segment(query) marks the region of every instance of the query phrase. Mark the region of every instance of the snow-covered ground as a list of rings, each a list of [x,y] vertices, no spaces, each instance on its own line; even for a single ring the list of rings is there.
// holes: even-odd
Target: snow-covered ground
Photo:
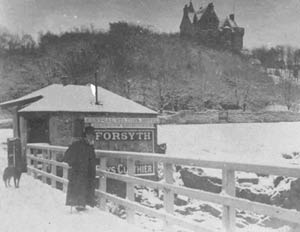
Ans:
[[[65,206],[65,194],[61,191],[52,188],[48,185],[34,179],[26,174],[23,174],[20,182],[20,188],[16,189],[14,187],[6,188],[2,182],[0,186],[0,231],[3,232],[85,232],[93,231],[110,232],[125,231],[136,232],[147,231],[140,227],[127,224],[127,222],[111,214],[103,212],[96,208],[89,208],[88,211],[79,213],[75,212],[71,213],[70,207]],[[1,180],[3,171],[7,163],[6,145],[3,144],[7,138],[12,136],[12,130],[8,129],[0,129],[0,168]]]
[[[227,124],[205,125],[166,125],[158,127],[158,143],[167,143],[167,154],[187,157],[208,158],[223,160],[229,160],[244,162],[274,163],[283,162],[282,153],[300,152],[300,123],[270,123],[266,124]],[[100,231],[104,232],[121,231],[143,231],[143,227],[150,228],[149,231],[161,231],[161,224],[154,219],[142,215],[137,217],[137,221],[140,227],[129,225],[125,221],[96,209],[90,209],[86,212],[71,214],[70,208],[65,206],[65,194],[23,173],[19,189],[11,188],[5,188],[4,184],[0,185],[0,232],[28,232],[43,231],[47,232],[66,231]],[[175,206],[176,213],[190,219],[198,221],[204,227],[221,231],[221,206],[183,198],[188,204]],[[263,227],[257,222],[237,229],[238,232],[289,232],[289,226],[283,226],[279,228]],[[12,130],[3,128],[0,132],[0,176],[7,162],[6,145],[3,144],[7,138],[12,136]],[[151,206],[158,206],[157,210],[162,210],[162,200],[155,196],[154,192],[142,189],[136,190],[144,196],[142,202]],[[242,223],[241,219],[237,217],[237,221]]]
[[[280,123],[258,123],[224,124],[179,125],[164,125],[158,127],[158,143],[167,143],[167,154],[183,157],[191,157],[207,159],[213,159],[240,162],[279,164],[287,159],[282,159],[282,154],[287,154],[300,151],[300,122],[284,122]]]
[[[158,143],[167,143],[167,155],[184,157],[185,158],[191,158],[219,160],[238,162],[278,165],[288,164],[299,165],[300,163],[299,154],[297,154],[295,159],[285,159],[283,154],[292,155],[300,152],[300,122],[286,122],[282,123],[268,123],[214,124],[188,125],[163,125],[158,127]],[[267,227],[262,225],[262,220],[267,219],[263,216],[255,215],[257,222],[244,224],[243,228],[238,228],[237,231],[264,231],[262,232],[271,231],[291,231],[289,226],[280,226],[276,227],[276,220],[272,220]],[[195,206],[202,207],[206,205],[215,209],[221,210],[220,206],[208,203],[200,203],[196,200],[194,203],[190,202],[186,207],[191,208],[191,212],[195,211]],[[260,178],[259,185],[255,186],[260,189],[268,189],[270,184],[269,182],[273,183],[272,177]],[[213,169],[204,169],[206,174],[221,177],[221,171]],[[216,216],[213,223],[209,217],[204,216],[208,222],[215,227],[219,228],[220,221]],[[188,218],[203,218],[203,209],[196,212],[191,214]],[[237,222],[243,224],[243,219],[237,216]],[[252,218],[251,213],[247,211],[244,216]],[[238,175],[244,175],[246,173],[238,173]],[[264,184],[265,181],[266,186],[259,186]],[[245,176],[249,177],[249,173]],[[202,217],[198,214],[202,214]]]

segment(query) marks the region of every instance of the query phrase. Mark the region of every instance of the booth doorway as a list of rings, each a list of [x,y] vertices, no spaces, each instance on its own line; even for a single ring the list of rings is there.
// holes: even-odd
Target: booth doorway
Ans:
[[[48,118],[44,117],[42,118],[34,118],[28,119],[28,143],[49,143],[49,122]]]

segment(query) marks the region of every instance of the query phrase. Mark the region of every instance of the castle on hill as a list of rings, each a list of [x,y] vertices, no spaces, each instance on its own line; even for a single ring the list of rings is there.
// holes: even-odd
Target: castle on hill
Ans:
[[[213,3],[209,3],[205,8],[200,7],[198,11],[195,10],[192,1],[191,1],[189,5],[186,4],[183,9],[183,17],[180,26],[180,34],[181,36],[194,39],[200,43],[209,46],[217,48],[222,48],[227,49],[238,52],[242,50],[243,44],[244,28],[238,26],[235,20],[234,14],[230,14],[224,21],[220,21],[214,9]]]

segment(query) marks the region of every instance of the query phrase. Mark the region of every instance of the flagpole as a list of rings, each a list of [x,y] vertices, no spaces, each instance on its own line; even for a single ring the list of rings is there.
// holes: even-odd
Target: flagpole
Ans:
[[[236,0],[233,0],[233,14],[235,14],[236,6]]]

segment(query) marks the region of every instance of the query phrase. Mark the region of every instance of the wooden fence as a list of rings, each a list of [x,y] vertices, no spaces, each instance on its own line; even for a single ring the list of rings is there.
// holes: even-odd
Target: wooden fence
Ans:
[[[68,182],[67,178],[69,166],[65,163],[61,162],[65,151],[67,147],[51,146],[44,144],[32,144],[31,146],[29,143],[26,149],[27,153],[26,155],[27,159],[27,166],[28,174],[33,175],[34,178],[39,178],[45,183],[49,183],[55,188],[59,188],[66,192]]]
[[[128,152],[96,150],[96,156],[101,161],[96,173],[99,177],[99,189],[95,190],[100,199],[100,208],[105,211],[107,200],[126,207],[127,222],[134,223],[135,215],[138,212],[161,219],[165,225],[165,230],[173,231],[172,226],[176,225],[194,231],[214,232],[210,229],[201,227],[200,223],[185,219],[174,214],[174,194],[183,195],[189,198],[223,205],[223,210],[222,219],[225,232],[231,232],[235,231],[236,225],[235,221],[236,217],[236,209],[250,211],[280,219],[296,225],[300,224],[300,212],[238,198],[235,195],[235,186],[236,180],[235,175],[235,171],[249,172],[269,175],[284,176],[300,178],[300,168],[296,166],[286,165],[277,166],[215,161],[209,160],[187,159],[158,154],[148,153]],[[63,184],[63,189],[66,190],[67,179],[66,181],[67,164],[58,162],[53,154],[62,153],[67,149],[64,147],[52,146],[40,144],[27,144],[28,171],[36,176],[41,174],[42,178],[50,178],[53,187],[55,182],[59,182]],[[188,188],[174,184],[173,174],[175,165],[211,168],[222,170],[222,192],[218,194],[205,191]],[[159,211],[142,205],[135,201],[134,190],[136,186],[143,186],[162,190],[164,194],[164,211]],[[135,170],[135,161],[153,161],[159,163],[163,163],[164,181],[157,182],[140,178],[134,176]],[[107,178],[119,180],[127,183],[126,188],[126,199],[118,197],[107,192]],[[127,159],[127,175],[107,172],[107,160],[110,158]],[[56,167],[60,167],[64,170],[61,178],[54,174]],[[45,166],[50,164],[52,172],[48,173]],[[48,158],[44,157],[48,154]]]

